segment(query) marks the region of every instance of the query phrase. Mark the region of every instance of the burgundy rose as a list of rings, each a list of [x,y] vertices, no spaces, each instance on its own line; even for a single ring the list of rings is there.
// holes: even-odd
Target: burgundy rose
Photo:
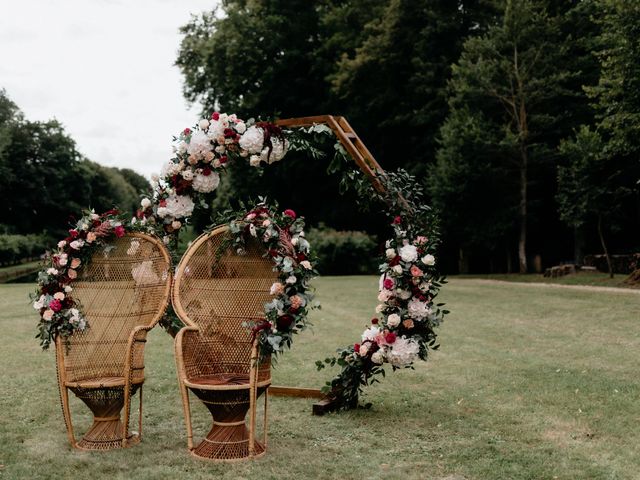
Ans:
[[[211,168],[207,167],[206,167],[202,169],[202,175],[207,176],[209,176],[212,172]]]
[[[402,220],[401,216],[395,216],[392,223],[395,225],[397,225],[401,224]]]
[[[228,157],[226,155],[222,155],[219,160],[221,164],[225,164],[228,160]]]
[[[392,279],[388,278],[385,278],[383,282],[383,287],[388,290],[391,290],[394,286],[394,282]]]
[[[230,128],[225,128],[223,132],[224,137],[226,138],[235,137],[235,132]]]
[[[360,349],[360,344],[356,343],[354,345],[354,352],[359,353]]]
[[[371,323],[374,325],[378,324],[379,320],[379,319],[375,317],[371,319]]]
[[[391,344],[395,342],[397,337],[397,335],[393,332],[387,332],[385,335],[385,340],[387,344]]]
[[[393,267],[399,264],[401,260],[401,257],[398,255],[397,255],[390,261],[389,262],[389,266]]]
[[[279,317],[278,316],[277,322],[277,326],[279,330],[285,330],[289,328],[292,324],[294,322],[294,318],[290,315],[286,314]]]
[[[211,116],[211,119],[217,121],[218,121],[220,116],[219,112],[213,112]]]
[[[117,238],[120,238],[124,236],[125,234],[125,230],[123,226],[121,225],[118,226],[114,228],[114,232]]]
[[[78,231],[74,229],[70,229],[69,232],[71,238],[77,238],[79,233],[78,232]]]
[[[191,129],[189,128],[185,128],[183,132],[184,135],[189,135],[191,133]]]

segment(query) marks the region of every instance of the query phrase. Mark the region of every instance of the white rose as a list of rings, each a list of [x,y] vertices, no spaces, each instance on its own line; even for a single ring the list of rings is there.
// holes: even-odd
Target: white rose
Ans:
[[[257,167],[260,165],[260,160],[261,162],[260,156],[256,155],[251,155],[249,163],[250,163],[250,166]]]
[[[188,181],[193,180],[194,176],[193,170],[189,169],[187,169],[181,172],[181,176],[184,177],[182,178]]]
[[[209,126],[209,122],[207,119],[203,119],[199,121],[199,127],[203,130],[207,129]]]
[[[375,326],[371,326],[364,331],[361,337],[362,341],[362,342],[369,341],[373,342],[374,341],[376,336],[379,332],[379,328]]]
[[[141,206],[145,209],[151,206],[151,202],[150,199],[146,198],[143,198],[141,201]]]
[[[418,257],[417,248],[413,245],[408,244],[399,249],[399,254],[404,262],[414,262]]]
[[[399,325],[401,320],[401,317],[397,314],[392,314],[387,317],[387,325],[390,327],[395,327]]]
[[[58,270],[54,268],[50,268],[48,269],[47,270],[47,274],[53,276],[58,275]]]
[[[428,254],[423,257],[422,257],[421,261],[426,265],[429,266],[433,266],[435,263],[435,258],[433,255],[429,254]]]
[[[385,358],[384,353],[382,349],[379,349],[372,355],[371,360],[374,363],[379,365],[383,363]]]
[[[297,280],[297,278],[295,276],[291,275],[286,279],[286,283],[289,284],[295,284]]]
[[[180,221],[174,220],[171,225],[174,230],[181,228],[182,224]]]
[[[393,272],[399,275],[402,274],[403,271],[402,266],[398,265],[395,265],[392,269]]]
[[[395,249],[390,248],[388,249],[385,252],[387,259],[392,259],[396,256],[396,252]]]
[[[254,126],[250,126],[244,133],[240,139],[239,144],[240,148],[246,150],[250,153],[257,154],[261,152],[263,148],[264,136],[263,130],[261,128]]]
[[[251,224],[249,227],[249,231],[251,236],[255,237],[257,236],[257,232],[256,228],[254,224]]]
[[[59,249],[60,248],[64,248],[62,247],[66,246],[66,241],[62,240],[60,241],[59,241],[57,245]]]
[[[244,122],[240,122],[236,124],[235,128],[238,133],[241,134],[245,133],[246,129],[246,125]]]
[[[69,293],[74,289],[70,286],[68,285],[64,287],[64,291],[67,293]]]
[[[312,269],[312,265],[311,264],[308,260],[305,260],[303,261],[299,264],[305,268],[305,269],[310,270]]]
[[[406,300],[410,298],[412,294],[410,291],[401,289],[397,289],[396,293],[398,297],[404,300]]]
[[[384,304],[381,304],[377,305],[375,310],[377,313],[381,313],[385,308],[385,306]]]

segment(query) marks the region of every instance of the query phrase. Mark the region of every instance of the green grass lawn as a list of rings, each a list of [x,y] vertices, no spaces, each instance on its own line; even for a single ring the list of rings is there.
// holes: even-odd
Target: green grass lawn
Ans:
[[[143,443],[127,450],[89,453],[69,449],[57,393],[53,352],[41,353],[34,337],[36,317],[25,298],[32,285],[0,285],[0,326],[2,330],[2,367],[0,371],[0,478],[156,479],[211,478],[234,479],[502,479],[640,479],[640,378],[638,374],[640,343],[640,295],[634,292],[605,293],[547,288],[531,288],[521,284],[488,284],[455,278],[441,293],[452,312],[440,330],[441,351],[433,353],[430,362],[388,376],[384,382],[369,389],[366,400],[373,403],[372,409],[317,417],[310,416],[312,399],[272,398],[271,405],[269,453],[257,461],[223,465],[198,461],[188,455],[180,400],[173,361],[171,338],[156,328],[147,345]],[[312,316],[315,328],[298,337],[293,351],[283,356],[274,371],[276,384],[316,387],[325,382],[328,371],[315,372],[314,361],[331,353],[338,346],[356,341],[376,306],[376,277],[325,277],[316,282],[323,308]],[[194,403],[196,436],[204,435],[210,417],[200,404]],[[72,399],[77,431],[83,432],[90,420],[81,403]]]
[[[535,283],[543,283],[561,285],[577,285],[598,286],[622,288],[632,288],[639,289],[640,285],[630,285],[623,282],[629,276],[625,274],[617,274],[611,279],[607,273],[593,271],[580,271],[576,273],[554,278],[549,277],[545,277],[541,274],[521,274],[517,273],[507,274],[506,273],[477,275],[459,275],[451,278],[466,278],[485,279],[514,282]]]

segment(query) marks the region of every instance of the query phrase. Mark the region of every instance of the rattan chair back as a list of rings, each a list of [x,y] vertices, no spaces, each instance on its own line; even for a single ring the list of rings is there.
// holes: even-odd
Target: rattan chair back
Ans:
[[[251,323],[264,318],[264,304],[271,300],[270,289],[277,277],[270,259],[264,257],[264,247],[256,240],[249,241],[243,253],[239,255],[232,246],[227,227],[223,226],[198,238],[185,254],[177,270],[172,300],[176,312],[184,323],[199,328],[201,341],[191,349],[184,352],[188,378],[220,374],[248,374],[250,367],[252,340]]]
[[[68,339],[69,348],[64,349],[65,376],[68,383],[90,379],[123,376],[129,339],[134,327],[155,325],[162,315],[168,302],[171,282],[170,257],[166,249],[156,238],[141,234],[128,234],[111,242],[109,246],[94,254],[90,263],[80,268],[78,279],[74,282],[72,295],[80,303],[89,327],[85,331],[75,333]],[[143,358],[136,358],[133,363],[143,367]],[[136,373],[143,374],[143,370],[135,370],[132,382],[136,381]],[[140,349],[141,356],[144,350]]]

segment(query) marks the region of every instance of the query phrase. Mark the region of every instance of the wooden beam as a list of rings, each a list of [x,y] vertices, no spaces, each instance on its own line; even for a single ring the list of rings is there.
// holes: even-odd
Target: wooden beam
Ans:
[[[271,386],[269,389],[269,394],[275,396],[286,396],[304,398],[324,398],[324,396],[319,389],[311,388],[296,387],[278,386]]]

